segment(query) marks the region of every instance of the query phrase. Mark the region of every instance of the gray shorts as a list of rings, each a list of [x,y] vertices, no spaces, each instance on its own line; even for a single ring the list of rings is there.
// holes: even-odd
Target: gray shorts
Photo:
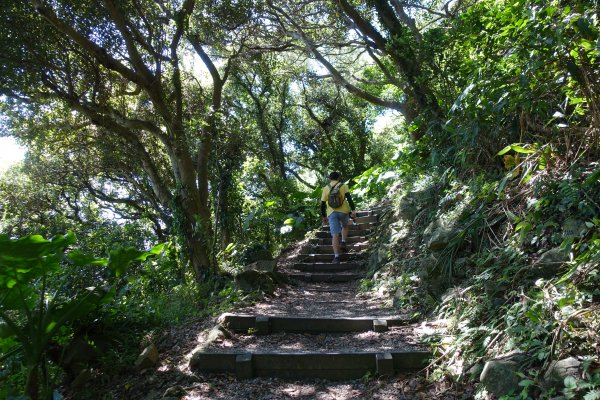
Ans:
[[[341,233],[343,227],[346,227],[349,221],[349,214],[347,213],[333,211],[328,217],[330,228],[331,235],[333,236],[337,235]]]

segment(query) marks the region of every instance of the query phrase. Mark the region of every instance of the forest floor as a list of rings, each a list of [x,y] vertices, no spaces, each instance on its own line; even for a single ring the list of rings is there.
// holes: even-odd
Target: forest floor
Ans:
[[[473,398],[475,388],[471,386],[458,387],[447,380],[430,380],[426,369],[418,372],[385,377],[367,375],[360,379],[348,381],[331,381],[320,379],[289,380],[276,378],[256,378],[238,381],[233,374],[216,374],[198,373],[190,370],[189,361],[193,353],[200,348],[212,351],[225,351],[240,348],[256,350],[301,351],[359,351],[382,349],[423,349],[417,332],[425,325],[417,324],[394,327],[383,333],[374,332],[303,334],[273,334],[265,336],[231,334],[212,342],[207,342],[208,333],[218,322],[216,317],[207,317],[165,330],[152,336],[161,358],[156,367],[137,372],[133,367],[126,373],[115,374],[101,373],[79,393],[71,393],[66,399],[136,399],[151,400],[164,398],[181,400],[226,399],[252,400],[306,399],[334,400],[349,399],[379,399],[383,400],[414,399],[449,400]],[[253,304],[242,305],[231,311],[238,314],[349,317],[360,315],[401,317],[386,299],[376,293],[361,293],[356,282],[336,284],[334,291],[329,284],[308,283],[283,285],[276,288],[274,293]],[[296,249],[292,249],[279,259],[279,270],[286,271],[296,254]]]
[[[194,323],[172,328],[162,333],[156,342],[160,355],[160,363],[156,368],[114,377],[108,381],[101,379],[86,388],[86,392],[93,392],[103,399],[144,399],[150,400],[164,398],[185,400],[224,399],[271,399],[319,399],[323,400],[356,399],[419,399],[448,400],[472,398],[474,388],[468,387],[458,390],[448,381],[429,382],[426,371],[389,377],[366,376],[362,379],[341,382],[318,379],[308,379],[293,381],[274,378],[257,378],[246,380],[238,380],[232,374],[199,374],[190,370],[188,364],[193,351],[204,344],[208,330],[216,324],[216,318],[207,318]],[[338,334],[309,334],[281,335],[269,335],[267,346],[286,348],[316,348],[329,349],[327,342],[339,343]],[[367,332],[349,335],[341,339],[347,341],[347,347],[360,346],[364,349],[365,342],[374,347],[386,347],[398,342],[411,342],[415,339],[409,327],[391,331],[385,340],[377,340],[377,333]],[[297,293],[298,287],[285,286],[277,289],[275,293],[251,308],[267,309]],[[252,337],[245,336],[234,338],[228,338],[211,345],[211,349],[247,346]],[[356,298],[356,287],[350,286],[344,297],[355,298],[355,305],[346,304],[357,308],[376,301],[362,295]],[[307,311],[316,305],[308,295],[304,300]],[[249,312],[251,307],[244,307],[237,312]],[[302,304],[294,300],[295,307]],[[72,399],[83,398],[76,395]],[[332,315],[336,314],[332,308]]]

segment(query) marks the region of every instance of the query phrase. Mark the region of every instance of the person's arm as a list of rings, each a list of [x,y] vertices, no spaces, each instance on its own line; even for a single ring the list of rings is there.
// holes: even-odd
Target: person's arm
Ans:
[[[346,192],[345,197],[346,198],[351,209],[351,214],[353,219],[356,218],[355,204],[354,203],[351,196],[350,192]]]
[[[322,221],[323,225],[326,225],[328,222],[326,212],[326,203],[325,201],[321,201],[320,212],[321,210]]]

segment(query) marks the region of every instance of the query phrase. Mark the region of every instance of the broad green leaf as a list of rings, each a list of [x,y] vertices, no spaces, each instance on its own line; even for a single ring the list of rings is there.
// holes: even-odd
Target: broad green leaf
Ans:
[[[509,146],[512,150],[518,153],[525,154],[531,154],[535,153],[535,150],[527,149],[517,144],[513,144]]]
[[[128,247],[126,248],[120,248],[113,250],[109,253],[109,257],[108,261],[107,266],[114,275],[118,278],[125,274],[130,264],[139,257],[143,254],[143,252],[132,247]]]
[[[289,218],[284,221],[284,225],[294,225],[296,220],[293,218]]]
[[[72,263],[79,266],[94,265],[102,266],[106,266],[108,261],[106,258],[97,258],[93,256],[85,254],[78,250],[74,250],[69,253],[67,257]]]
[[[511,150],[511,145],[509,145],[507,146],[498,152],[497,155],[501,156],[505,154]]]

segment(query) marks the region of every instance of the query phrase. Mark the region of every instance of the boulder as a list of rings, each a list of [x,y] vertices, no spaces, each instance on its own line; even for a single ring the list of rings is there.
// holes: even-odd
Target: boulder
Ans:
[[[437,277],[441,274],[441,269],[438,265],[438,259],[432,254],[428,255],[430,256],[425,257],[420,260],[420,275],[423,279],[421,280],[425,281],[425,280]]]
[[[484,368],[484,364],[480,362],[479,362],[473,365],[465,372],[471,381],[479,380],[479,379]]]
[[[154,344],[152,343],[144,349],[135,362],[135,367],[139,370],[150,368],[157,364],[159,359],[159,355],[158,350]]]
[[[419,191],[414,191],[410,192],[407,196],[413,199],[416,203],[422,207],[432,202],[434,198],[435,191],[435,187],[430,187]]]
[[[269,248],[265,245],[257,244],[245,250],[242,255],[242,260],[245,264],[249,264],[255,261],[264,260],[272,260],[273,257]]]
[[[396,213],[399,218],[408,221],[413,221],[416,216],[418,212],[418,209],[413,199],[407,196],[405,196],[400,202],[397,209]]]
[[[275,260],[258,260],[244,267],[245,270],[253,270],[265,272],[275,272],[277,265],[277,261]]]
[[[444,249],[447,247],[450,240],[454,234],[454,230],[449,227],[443,220],[439,219],[438,220],[432,221],[427,227],[423,233],[423,240],[429,250],[434,251],[439,251]]]
[[[577,378],[580,372],[581,362],[572,356],[568,358],[552,362],[544,375],[542,385],[547,390],[553,388],[563,388],[565,378],[570,376]]]
[[[432,234],[427,244],[427,248],[432,251],[439,251],[444,249],[447,247],[450,240],[455,233],[450,229],[442,227],[438,227]]]
[[[268,293],[272,293],[275,288],[276,277],[275,273],[269,272],[264,272],[251,269],[239,273],[234,277],[235,286],[245,292],[250,292],[258,290]]]
[[[517,374],[520,370],[522,365],[527,359],[527,355],[522,353],[515,352],[507,355],[490,360],[486,362],[480,376],[480,380],[481,384],[488,392],[493,394],[499,398],[505,395],[508,395],[519,390],[518,384],[521,380]]]

